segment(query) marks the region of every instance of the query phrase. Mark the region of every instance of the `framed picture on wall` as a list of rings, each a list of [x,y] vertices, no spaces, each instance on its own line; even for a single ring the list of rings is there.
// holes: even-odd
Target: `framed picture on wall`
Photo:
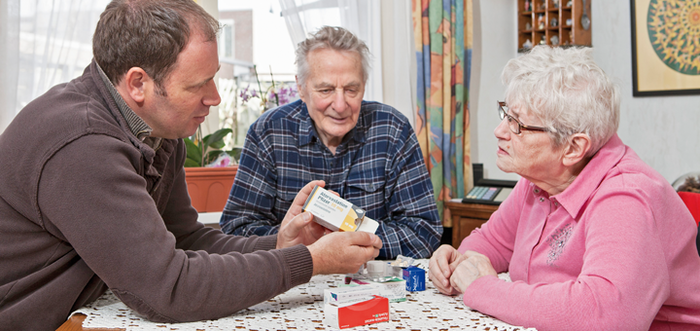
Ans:
[[[633,96],[652,96],[700,94],[700,0],[671,1],[663,0],[631,0]]]

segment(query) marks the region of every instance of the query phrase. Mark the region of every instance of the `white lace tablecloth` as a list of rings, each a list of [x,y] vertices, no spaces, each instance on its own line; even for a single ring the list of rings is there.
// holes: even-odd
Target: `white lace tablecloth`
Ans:
[[[155,323],[145,319],[126,306],[109,291],[92,303],[74,312],[88,315],[82,325],[86,328],[120,328],[128,331],[145,330],[173,330],[188,331],[211,330],[320,330],[336,330],[325,323],[323,309],[323,290],[331,287],[335,287],[343,281],[345,275],[321,275],[313,277],[309,283],[298,286],[269,300],[221,319],[187,323]],[[419,292],[407,292],[407,302],[390,303],[390,321],[351,328],[351,330],[501,330],[533,330],[535,329],[513,326],[470,309],[463,304],[461,295],[452,297],[441,294],[426,278],[426,290]],[[418,260],[418,265],[427,270],[428,260]],[[509,281],[507,274],[502,274],[498,277]]]

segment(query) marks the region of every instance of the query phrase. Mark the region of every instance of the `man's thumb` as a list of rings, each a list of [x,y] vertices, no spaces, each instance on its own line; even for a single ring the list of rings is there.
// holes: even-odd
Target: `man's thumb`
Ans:
[[[307,211],[302,213],[302,220],[305,222],[303,223],[308,223],[313,220],[313,215],[309,212]]]

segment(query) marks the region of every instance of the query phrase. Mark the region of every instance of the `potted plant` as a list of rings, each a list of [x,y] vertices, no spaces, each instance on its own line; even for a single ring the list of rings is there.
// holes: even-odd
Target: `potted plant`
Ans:
[[[203,137],[202,136],[201,126],[193,137],[184,138],[187,151],[187,157],[185,164],[186,180],[189,194],[192,201],[192,205],[199,213],[223,211],[238,168],[236,160],[240,154],[240,147],[227,151],[221,150],[225,146],[224,138],[232,133],[232,129],[225,128]]]
[[[186,138],[187,158],[185,163],[186,179],[192,204],[198,212],[213,212],[222,211],[226,203],[238,168],[237,161],[243,148],[235,148],[226,151],[222,150],[225,146],[224,139],[233,133],[233,129],[225,128],[203,137],[200,126],[194,136]],[[270,72],[272,80],[269,87],[264,90],[259,79],[256,66],[253,67],[258,89],[253,88],[249,85],[239,93],[235,93],[237,104],[240,100],[240,105],[245,105],[255,98],[260,99],[260,107],[264,110],[291,102],[296,99],[298,94],[295,85],[288,86],[283,82],[275,82]],[[237,125],[235,120],[233,126]]]

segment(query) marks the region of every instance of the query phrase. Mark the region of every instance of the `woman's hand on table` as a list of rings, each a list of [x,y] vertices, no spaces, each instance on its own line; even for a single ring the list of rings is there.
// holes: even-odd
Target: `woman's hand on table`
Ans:
[[[429,278],[440,292],[447,295],[455,295],[463,292],[469,284],[478,277],[471,280],[466,279],[462,279],[466,272],[472,272],[472,267],[485,271],[483,275],[490,274],[496,275],[495,269],[491,265],[490,260],[484,255],[475,251],[466,251],[462,254],[456,249],[450,245],[442,245],[432,256],[429,263]],[[460,275],[454,276],[460,265],[467,262],[471,260],[470,265],[461,267]],[[454,283],[459,281],[459,284]]]
[[[457,290],[452,287],[450,283],[450,278],[456,265],[463,260],[462,254],[453,247],[449,245],[441,245],[434,253],[430,259],[429,264],[429,278],[440,292],[447,295],[453,295],[458,294]]]
[[[497,276],[497,273],[490,262],[490,260],[485,256],[476,252],[469,251],[464,254],[466,258],[459,263],[453,271],[449,282],[454,290],[458,291],[459,293],[463,293],[469,285],[477,279],[481,277],[490,275]],[[467,256],[467,253],[472,253]]]

